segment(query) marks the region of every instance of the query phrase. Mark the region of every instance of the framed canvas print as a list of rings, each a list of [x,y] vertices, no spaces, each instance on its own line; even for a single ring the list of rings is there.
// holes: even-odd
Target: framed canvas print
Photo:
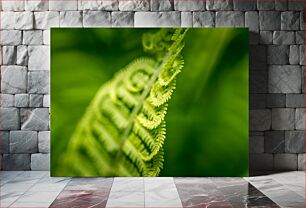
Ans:
[[[189,28],[89,28],[85,29],[67,28],[51,28],[51,176],[76,176],[81,177],[116,176],[248,176],[248,36],[248,29],[240,28]]]

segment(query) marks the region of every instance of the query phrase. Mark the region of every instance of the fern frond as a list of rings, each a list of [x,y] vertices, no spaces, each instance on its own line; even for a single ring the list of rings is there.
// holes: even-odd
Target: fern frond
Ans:
[[[94,176],[98,175],[109,176],[158,176],[163,166],[164,157],[163,146],[166,136],[166,127],[165,118],[168,106],[168,102],[175,88],[176,78],[182,69],[184,63],[181,53],[184,46],[183,40],[188,29],[161,29],[155,34],[149,33],[144,35],[142,42],[145,51],[153,55],[154,58],[139,58],[130,63],[123,69],[116,73],[114,77],[100,88],[78,124],[75,131],[70,140],[68,147],[68,151],[65,155],[64,163],[73,174],[80,174],[83,176]]]

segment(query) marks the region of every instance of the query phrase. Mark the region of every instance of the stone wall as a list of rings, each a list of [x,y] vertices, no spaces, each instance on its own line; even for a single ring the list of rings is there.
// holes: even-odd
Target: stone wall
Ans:
[[[1,46],[2,51],[1,82],[1,146],[0,150],[3,170],[44,170],[49,169],[50,135],[49,121],[50,93],[49,79],[50,37],[50,27],[180,27],[248,27],[251,32],[249,42],[250,60],[250,167],[252,171],[256,170],[261,171],[300,170],[304,169],[304,132],[305,128],[304,119],[304,23],[303,0],[170,0],[39,0],[2,0],[1,23]]]

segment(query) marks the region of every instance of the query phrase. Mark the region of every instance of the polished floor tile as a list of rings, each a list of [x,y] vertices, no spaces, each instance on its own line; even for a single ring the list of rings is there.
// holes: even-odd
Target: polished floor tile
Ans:
[[[89,207],[101,208],[106,206],[106,204],[113,181],[113,178],[71,178],[63,190],[59,195],[54,201],[50,207],[56,208],[61,207],[61,208],[80,207],[82,208]]]
[[[111,192],[109,196],[109,198],[106,205],[106,208],[133,208],[144,207],[145,200],[144,197],[144,192]]]
[[[253,177],[207,177],[203,178],[143,177],[89,178],[50,177],[50,173],[45,171],[5,171],[0,174],[1,178],[1,198],[0,202],[2,207],[42,208],[46,207],[57,208],[85,208],[89,207],[100,208],[127,208],[136,207],[158,208],[162,207],[173,208],[189,207],[196,208],[237,208],[235,207],[277,208],[281,207],[296,208],[305,207],[305,172],[292,171],[292,172]]]
[[[119,178],[114,178],[114,181],[111,190],[111,192],[144,192],[144,179],[140,177],[117,177]]]
[[[86,208],[90,207],[95,208],[101,208],[105,207],[108,196],[108,192],[93,190],[65,190],[60,193],[60,194],[52,204],[50,207],[53,208]]]
[[[203,178],[189,180],[178,178],[180,179],[175,179],[176,186],[178,190],[178,192],[182,201],[183,207],[232,207],[230,203],[226,200],[225,196],[221,192],[216,186],[210,178],[205,178],[203,181]],[[200,183],[196,182],[200,180]]]
[[[171,177],[157,177],[153,178],[152,176],[151,178],[147,177],[149,178],[144,178],[145,192],[145,207],[153,207],[151,208],[160,207],[178,207],[176,208],[182,207],[182,204],[177,191],[176,187],[174,183],[174,179]]]
[[[304,207],[305,205],[305,197],[304,197],[289,189],[285,186],[281,184],[276,181],[271,177],[267,176],[264,176],[260,177],[252,177],[247,179],[252,185],[258,189],[264,194],[279,205],[283,207],[290,207],[295,208]]]

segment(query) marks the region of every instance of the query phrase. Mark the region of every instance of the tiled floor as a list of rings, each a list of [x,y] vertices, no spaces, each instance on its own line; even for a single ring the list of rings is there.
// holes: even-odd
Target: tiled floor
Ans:
[[[162,207],[173,208],[189,207],[200,208],[212,207],[216,208],[223,207],[239,208],[246,207],[258,207],[263,208],[280,207],[305,208],[305,172],[291,172],[262,176],[242,178],[174,178],[170,177],[158,178],[70,178],[49,177],[49,172],[40,172],[8,171],[1,173],[1,207],[13,207],[26,208],[24,207],[39,208],[47,207],[58,208],[94,208],[102,207],[113,208],[125,207],[132,208],[143,207],[158,208]]]

